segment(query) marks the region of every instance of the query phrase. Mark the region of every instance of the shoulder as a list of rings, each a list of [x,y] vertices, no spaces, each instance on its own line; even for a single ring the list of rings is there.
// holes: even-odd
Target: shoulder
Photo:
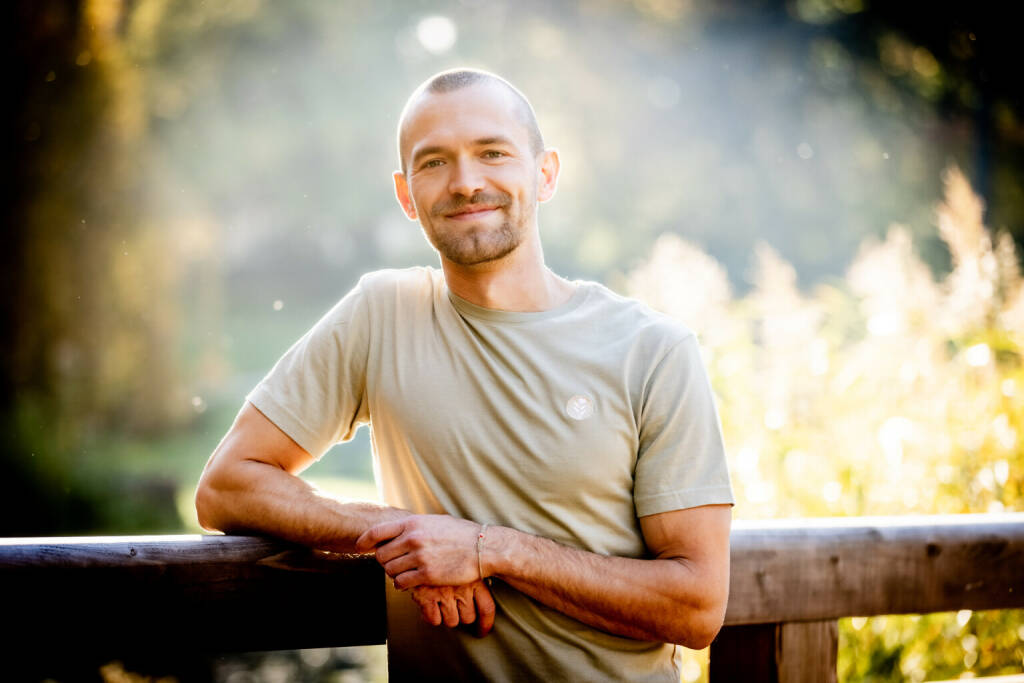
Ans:
[[[371,311],[398,310],[430,305],[444,289],[443,275],[440,270],[430,267],[419,266],[402,269],[386,269],[373,271],[362,276],[355,289]]]
[[[588,281],[581,281],[578,286],[585,288],[587,297],[586,307],[588,314],[599,324],[607,327],[635,343],[652,349],[659,348],[666,351],[686,340],[696,343],[696,333],[682,322],[652,308],[644,302],[618,294],[602,284]]]
[[[391,269],[372,271],[361,276],[357,283],[321,318],[316,327],[331,328],[352,323],[365,322],[375,317],[375,312],[396,308],[399,304],[403,305],[418,298],[429,298],[435,288],[439,272],[431,268],[418,267],[403,269]]]
[[[422,265],[403,269],[384,269],[370,272],[363,275],[356,286],[365,296],[372,297],[386,296],[397,292],[405,294],[424,293],[433,291],[441,280],[442,276],[440,270]]]

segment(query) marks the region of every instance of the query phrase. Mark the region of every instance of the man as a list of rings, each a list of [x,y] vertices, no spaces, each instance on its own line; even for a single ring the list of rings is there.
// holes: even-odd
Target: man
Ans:
[[[204,470],[196,497],[199,520],[208,529],[263,532],[327,550],[374,552],[388,576],[389,672],[392,680],[679,680],[677,644],[705,648],[721,626],[727,599],[731,494],[718,420],[694,335],[684,327],[594,283],[565,281],[544,266],[536,213],[538,203],[554,196],[559,169],[558,153],[544,147],[532,109],[521,93],[502,79],[484,72],[461,70],[436,75],[412,94],[399,123],[400,170],[394,174],[397,199],[439,253],[442,267],[371,273],[290,350],[253,392]],[[386,505],[330,500],[295,476],[330,447],[371,423],[376,469]],[[477,633],[452,627],[476,623]]]

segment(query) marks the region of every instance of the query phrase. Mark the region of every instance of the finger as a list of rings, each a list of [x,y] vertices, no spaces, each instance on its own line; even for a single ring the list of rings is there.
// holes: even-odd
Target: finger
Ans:
[[[401,590],[407,590],[428,583],[423,574],[419,569],[404,572],[395,577],[393,582],[396,589]]]
[[[494,624],[496,612],[496,606],[491,592],[483,582],[479,582],[474,589],[474,600],[478,619],[477,626],[477,635],[482,638],[488,634],[492,629]]]
[[[463,587],[459,587],[456,591],[455,600],[461,623],[466,624],[470,624],[475,623],[477,616],[472,591]]]
[[[359,552],[369,552],[382,542],[392,539],[400,535],[404,527],[401,520],[397,521],[387,522],[374,526],[364,532],[356,541],[356,550]]]
[[[409,550],[408,545],[399,537],[380,543],[374,552],[375,557],[380,564],[383,565],[397,558],[406,554]]]
[[[449,597],[438,602],[440,607],[444,625],[450,628],[453,628],[459,625],[460,621],[459,613],[454,598]]]
[[[442,622],[442,617],[441,612],[436,601],[429,601],[420,604],[422,618],[429,624],[433,626],[439,626]]]
[[[381,564],[388,576],[393,578],[398,576],[402,573],[417,569],[418,563],[418,558],[411,554],[406,554]]]

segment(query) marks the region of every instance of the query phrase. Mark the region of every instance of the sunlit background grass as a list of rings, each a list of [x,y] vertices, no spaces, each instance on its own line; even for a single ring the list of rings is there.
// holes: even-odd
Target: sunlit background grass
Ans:
[[[1001,18],[985,10],[872,6],[858,0],[727,3],[658,0],[359,2],[49,1],[19,4],[18,70],[8,249],[1,251],[6,342],[1,389],[5,471],[0,534],[23,535],[197,531],[191,500],[196,477],[249,391],[280,355],[368,269],[437,262],[415,225],[402,218],[390,190],[396,117],[411,88],[440,69],[464,64],[494,70],[512,79],[533,101],[548,143],[559,147],[564,165],[558,196],[539,213],[548,263],[568,277],[595,279],[681,319],[700,335],[720,407],[739,518],[1020,511],[1024,476],[1021,347],[1024,331],[1020,254],[1024,218],[1022,97]],[[1024,672],[1024,619],[1019,611],[841,620],[840,680],[917,681]],[[219,681],[383,677],[380,649],[372,650],[353,669],[345,652],[279,653],[231,661],[218,668]],[[376,496],[366,431],[310,468],[307,477],[325,490],[356,498]],[[682,674],[687,682],[706,677],[706,653],[689,653]]]

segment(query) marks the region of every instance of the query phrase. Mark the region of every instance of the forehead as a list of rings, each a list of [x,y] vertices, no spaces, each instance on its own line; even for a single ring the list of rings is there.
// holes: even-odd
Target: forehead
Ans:
[[[402,124],[401,136],[402,158],[408,160],[417,148],[428,146],[455,146],[464,142],[498,136],[510,138],[525,147],[529,147],[529,135],[518,110],[518,104],[513,95],[500,85],[479,84],[445,93],[422,93],[409,109]]]

